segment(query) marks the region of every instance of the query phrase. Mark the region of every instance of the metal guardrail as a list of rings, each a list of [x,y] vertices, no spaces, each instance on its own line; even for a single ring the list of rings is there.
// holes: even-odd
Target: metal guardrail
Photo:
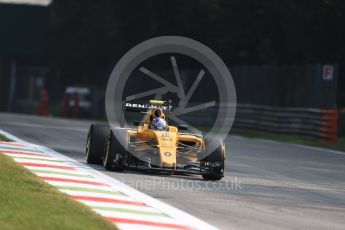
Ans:
[[[237,104],[236,109],[236,114],[233,126],[233,130],[246,131],[254,131],[293,135],[301,137],[318,139],[329,142],[336,142],[337,136],[337,131],[338,113],[336,109],[324,109],[306,108],[284,107],[275,107],[259,105],[245,104]],[[223,115],[218,113],[218,108],[213,107],[199,112],[196,114],[189,114],[184,117],[184,119],[187,123],[195,125],[197,127],[208,127],[216,118]]]
[[[280,134],[290,134],[307,137],[317,138],[329,142],[335,142],[337,138],[337,122],[338,114],[336,109],[332,109],[326,110],[310,108],[273,107],[267,106],[244,104],[237,104],[237,112],[233,128],[237,130],[262,131]]]

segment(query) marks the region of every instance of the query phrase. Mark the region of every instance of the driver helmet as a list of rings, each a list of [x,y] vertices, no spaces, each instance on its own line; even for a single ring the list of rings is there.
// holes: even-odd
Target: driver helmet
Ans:
[[[162,118],[157,117],[153,119],[152,122],[152,126],[154,129],[161,130],[165,130],[167,125],[165,120]]]

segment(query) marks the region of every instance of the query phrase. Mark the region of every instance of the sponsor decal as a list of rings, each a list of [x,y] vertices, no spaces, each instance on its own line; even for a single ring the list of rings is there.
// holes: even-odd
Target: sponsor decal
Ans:
[[[140,109],[144,109],[161,108],[163,110],[168,110],[170,111],[173,107],[170,105],[166,106],[160,105],[144,104],[134,103],[125,103],[125,107],[128,108]]]

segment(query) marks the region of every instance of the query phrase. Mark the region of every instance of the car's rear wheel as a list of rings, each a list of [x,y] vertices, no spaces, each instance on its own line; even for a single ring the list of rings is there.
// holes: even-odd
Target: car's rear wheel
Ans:
[[[95,124],[91,124],[88,133],[86,147],[86,162],[90,164],[102,164],[102,159],[104,156],[104,150],[105,142],[107,134],[109,131],[109,127],[106,125]]]
[[[224,176],[225,156],[226,155],[225,150],[225,146],[222,140],[220,139],[205,139],[205,147],[206,153],[209,153],[210,147],[210,143],[214,142],[216,144],[217,148],[214,150],[207,156],[201,162],[207,170],[206,171],[203,175],[202,175],[205,180],[219,180]]]
[[[129,141],[129,137],[127,131],[122,129],[113,129],[115,130],[110,130],[107,137],[105,151],[105,156],[103,161],[103,165],[107,170],[122,171],[125,169],[124,159],[126,158],[127,154],[128,145]]]

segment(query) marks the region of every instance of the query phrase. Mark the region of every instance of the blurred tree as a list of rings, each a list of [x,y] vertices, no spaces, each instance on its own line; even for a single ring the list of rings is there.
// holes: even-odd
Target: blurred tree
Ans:
[[[51,43],[54,67],[61,70],[61,75],[82,81],[93,81],[98,84],[100,79],[93,76],[102,76],[105,82],[109,71],[119,58],[128,50],[136,44],[148,38],[164,35],[177,35],[191,37],[204,43],[213,49],[229,64],[313,63],[318,62],[334,62],[345,63],[345,53],[345,1],[339,0],[287,0],[283,1],[269,0],[169,0],[143,0],[139,1],[131,0],[101,0],[97,1],[85,0],[55,0],[52,5],[52,30]]]

